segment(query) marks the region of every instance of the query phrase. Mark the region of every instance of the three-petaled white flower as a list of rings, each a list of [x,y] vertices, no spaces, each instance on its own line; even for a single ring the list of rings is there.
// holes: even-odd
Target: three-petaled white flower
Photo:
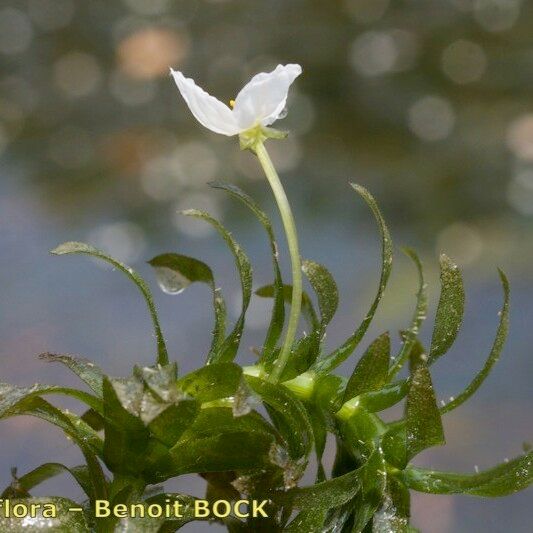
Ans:
[[[294,64],[279,65],[271,72],[257,74],[245,85],[231,104],[231,108],[196,85],[193,79],[187,78],[180,72],[171,69],[171,73],[184,99],[195,118],[205,127],[215,132],[229,136],[237,135],[257,126],[269,126],[281,116],[285,108],[289,88],[292,83],[302,72],[300,65]]]

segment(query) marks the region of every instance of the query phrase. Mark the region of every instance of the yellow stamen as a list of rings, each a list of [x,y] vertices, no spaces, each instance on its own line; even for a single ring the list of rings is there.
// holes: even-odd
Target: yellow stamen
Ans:
[[[233,109],[235,105],[235,100],[231,99],[229,102],[230,107]]]

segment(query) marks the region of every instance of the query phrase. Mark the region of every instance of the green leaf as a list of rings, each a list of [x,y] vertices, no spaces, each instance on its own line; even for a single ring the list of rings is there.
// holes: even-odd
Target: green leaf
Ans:
[[[251,411],[240,416],[235,416],[231,407],[216,407],[202,408],[198,416],[182,436],[179,444],[183,444],[187,442],[191,442],[195,440],[232,432],[240,432],[261,433],[261,434],[274,437],[281,442],[281,438],[273,426],[268,423],[264,418],[255,411]]]
[[[0,389],[0,419],[14,416],[29,415],[42,419],[57,426],[70,436],[78,445],[88,446],[97,454],[101,453],[101,440],[95,432],[77,416],[71,413],[63,412],[32,392],[32,388],[22,388],[9,385],[3,385]]]
[[[0,382],[0,418],[3,417],[5,412],[12,408],[17,402],[22,401],[28,398],[38,396],[49,394],[55,394],[68,396],[77,399],[90,407],[99,413],[103,413],[102,401],[98,398],[86,392],[76,389],[51,385],[36,384],[31,387],[18,387]]]
[[[9,501],[12,507],[18,503],[28,505],[34,504],[41,506],[36,517],[32,519],[29,515],[22,518],[6,517],[3,511],[3,506],[0,507],[0,531],[8,531],[12,533],[24,533],[39,532],[45,530],[52,531],[58,533],[70,533],[74,531],[78,533],[89,533],[90,531],[84,512],[69,512],[70,508],[82,509],[80,505],[69,499],[57,497],[47,497],[43,498],[17,499]],[[52,505],[56,512],[56,516],[52,517],[46,514],[51,508],[46,505]]]
[[[313,431],[313,438],[315,445],[315,449],[317,460],[317,469],[316,482],[321,482],[325,480],[326,476],[324,468],[322,464],[322,459],[324,452],[327,438],[326,417],[319,407],[312,403],[306,403],[305,405],[311,424]]]
[[[168,354],[150,289],[142,277],[131,268],[101,251],[87,244],[79,242],[65,242],[49,252],[55,255],[76,254],[86,254],[97,258],[109,263],[116,268],[128,276],[135,284],[142,294],[147,305],[151,316],[156,337],[158,357],[157,362],[163,365],[168,363]]]
[[[313,431],[310,419],[304,406],[289,390],[261,379],[247,375],[246,380],[254,392],[259,395],[262,401],[268,406],[270,415],[275,425],[287,443],[291,459],[296,460],[307,459],[313,447]]]
[[[196,401],[188,399],[184,399],[178,403],[169,406],[150,422],[148,426],[153,435],[156,437],[168,447],[174,446],[183,433],[190,425],[198,414],[199,407]]]
[[[390,275],[392,264],[392,241],[391,237],[380,210],[372,195],[363,187],[355,184],[350,184],[365,201],[372,211],[378,225],[381,237],[382,245],[382,266],[380,279],[377,293],[371,306],[367,314],[360,325],[353,334],[340,347],[324,358],[319,360],[315,365],[315,370],[319,373],[328,373],[339,365],[351,355],[362,339],[366,332],[374,316],[378,306],[382,298]]]
[[[404,473],[404,479],[408,487],[417,491],[435,494],[453,494],[457,493],[485,497],[505,496],[524,489],[533,484],[533,453],[529,453],[485,471],[473,474],[464,474],[435,471],[409,466]]]
[[[143,381],[146,388],[162,402],[171,402],[182,399],[177,387],[177,364],[174,362],[164,366],[159,365],[147,367],[134,367],[134,374],[139,380]]]
[[[361,533],[370,521],[379,507],[387,484],[386,466],[382,455],[379,451],[375,451],[370,456],[367,461],[360,469],[360,474],[361,490],[356,496],[354,502],[355,515],[351,533]]]
[[[222,237],[227,244],[234,256],[240,279],[242,294],[242,308],[241,313],[232,331],[226,338],[222,344],[219,352],[210,362],[224,362],[231,361],[235,358],[240,342],[244,325],[246,312],[251,298],[252,276],[252,268],[249,259],[227,229],[217,220],[212,217],[207,213],[196,209],[191,209],[180,212],[185,215],[203,219],[214,227]]]
[[[411,361],[411,379],[406,401],[405,414],[406,445],[407,461],[423,450],[430,447],[444,444],[445,441],[441,418],[437,404],[430,374],[423,353],[419,359]]]
[[[39,358],[48,362],[58,362],[65,365],[93,390],[98,397],[101,398],[103,394],[103,383],[104,373],[99,367],[87,359],[73,356],[69,354],[58,354],[46,352],[39,355]]]
[[[196,438],[177,443],[170,451],[173,460],[173,470],[171,475],[175,476],[188,473],[213,472],[218,472],[267,468],[272,468],[272,463],[270,459],[270,454],[274,441],[274,437],[263,432],[237,431],[229,431],[201,438]]]
[[[311,329],[314,330],[319,327],[319,321],[311,300],[308,294],[303,290],[302,297],[301,308],[303,317],[306,321]],[[275,295],[275,289],[273,285],[267,285],[262,287],[261,287],[255,291],[256,295],[263,298],[273,298]],[[291,305],[292,299],[292,285],[283,285],[283,299],[286,304]]]
[[[212,334],[213,338],[208,356],[208,361],[214,360],[224,339],[226,324],[226,307],[220,289],[216,289],[213,273],[208,265],[194,258],[173,253],[166,253],[155,257],[148,262],[155,270],[157,280],[162,290],[168,294],[179,294],[189,285],[196,282],[207,284],[212,291],[215,316],[215,322]]]
[[[0,496],[0,498],[7,499],[12,499],[16,497],[28,497],[30,490],[47,480],[61,474],[68,473],[74,478],[90,499],[94,496],[88,470],[86,466],[79,466],[70,468],[60,463],[46,463],[39,466],[20,477],[14,477],[11,485],[6,488]]]
[[[224,190],[240,201],[251,210],[264,228],[268,237],[272,255],[274,275],[273,291],[274,303],[270,324],[263,347],[263,356],[266,360],[270,360],[283,329],[285,312],[284,307],[284,302],[283,285],[278,257],[278,248],[271,222],[269,218],[266,214],[252,198],[239,188],[234,185],[218,181],[210,183],[212,187]]]
[[[178,388],[195,398],[199,403],[204,403],[232,396],[235,394],[242,380],[242,368],[234,363],[229,362],[225,363],[216,363],[201,368],[180,378],[177,383]]]
[[[167,475],[180,475],[184,473],[223,472],[235,470],[265,470],[276,471],[279,477],[282,472],[281,467],[274,462],[273,451],[280,451],[280,445],[283,441],[275,429],[264,418],[254,411],[235,417],[231,407],[209,407],[202,409],[193,423],[182,436],[178,443],[170,451],[170,462],[165,465]]]
[[[441,295],[438,304],[428,363],[431,365],[441,356],[447,352],[455,340],[462,322],[464,311],[465,293],[461,273],[457,266],[446,255],[442,254],[440,260]]]
[[[403,251],[414,263],[417,269],[419,282],[416,298],[416,304],[410,327],[407,331],[402,332],[403,341],[400,353],[396,356],[389,373],[389,380],[392,380],[401,369],[409,356],[415,343],[422,324],[426,317],[427,311],[427,286],[424,278],[422,265],[418,256],[415,251],[409,248],[404,248]]]
[[[324,523],[330,509],[322,508],[319,509],[306,509],[298,514],[283,531],[287,533],[299,533],[303,532],[310,533],[324,533]]]
[[[102,442],[98,435],[76,415],[68,412],[63,412],[29,390],[20,387],[2,387],[1,400],[0,418],[23,415],[31,415],[46,421],[62,429],[80,448],[86,460],[94,492],[97,497],[105,498],[107,492],[105,477],[95,455],[102,455]]]
[[[400,496],[397,492],[394,499],[390,494],[386,496],[382,506],[375,514],[372,521],[372,533],[408,533],[412,530],[409,525],[409,518],[405,514],[405,497],[409,497],[408,493],[404,492]],[[403,502],[399,498],[404,498]],[[400,507],[396,506],[399,502]]]
[[[183,433],[190,425],[196,417],[200,408],[200,403],[178,388],[176,379],[177,369],[175,363],[164,367],[149,367],[137,369],[137,373],[144,382],[145,388],[138,414],[143,422],[147,424],[152,434],[167,446],[170,447],[174,445]]]
[[[302,337],[294,342],[291,349],[291,356],[281,375],[280,380],[282,382],[290,381],[308,370],[317,358],[320,351],[320,332],[316,329],[315,331]],[[269,364],[265,364],[264,370],[270,374],[275,359]],[[276,358],[279,354],[279,348],[273,353]]]
[[[503,287],[504,295],[504,301],[502,309],[499,313],[500,318],[494,342],[492,348],[483,368],[474,378],[464,391],[443,407],[441,409],[442,414],[450,411],[458,407],[471,397],[479,388],[487,377],[500,356],[508,334],[509,326],[509,298],[510,294],[509,283],[506,276],[503,271],[499,270],[500,279]]]
[[[276,491],[268,494],[271,499],[276,503],[290,508],[319,510],[329,509],[340,506],[352,499],[360,488],[359,476],[361,474],[359,470],[355,470],[343,475],[308,487],[290,489],[286,491]]]
[[[347,384],[343,399],[343,403],[361,394],[379,390],[384,386],[388,378],[388,372],[390,357],[390,338],[388,333],[384,333],[373,342],[361,358],[355,368]]]
[[[361,405],[370,412],[378,412],[393,406],[402,400],[407,394],[409,387],[409,381],[405,379],[384,385],[380,390],[378,390],[362,394],[360,399],[361,401]]]
[[[140,414],[143,397],[143,384],[135,379],[110,379],[106,377],[103,385],[105,424],[104,457],[106,464],[113,473],[136,475],[142,470],[145,462],[149,436],[148,430],[140,419]]]
[[[321,325],[322,331],[330,323],[337,309],[339,299],[337,286],[330,272],[323,266],[311,260],[304,260],[302,263],[302,270],[309,280],[313,289],[317,295],[318,299],[319,308],[321,316]]]

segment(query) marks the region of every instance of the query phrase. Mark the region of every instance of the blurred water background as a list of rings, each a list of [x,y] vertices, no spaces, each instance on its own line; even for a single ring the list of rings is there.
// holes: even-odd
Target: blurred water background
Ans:
[[[291,91],[288,117],[278,125],[292,132],[286,141],[268,145],[290,196],[300,230],[302,254],[326,264],[341,287],[341,308],[328,334],[328,346],[341,343],[365,314],[378,281],[379,237],[369,210],[347,185],[353,180],[369,188],[380,203],[397,244],[411,245],[421,252],[430,282],[432,309],[422,337],[428,339],[438,291],[438,254],[443,250],[464,268],[467,292],[466,322],[454,348],[434,369],[439,399],[458,394],[482,365],[492,343],[502,296],[495,267],[506,269],[512,284],[511,336],[500,363],[473,401],[446,417],[447,447],[427,451],[416,461],[422,465],[464,471],[487,468],[521,452],[521,442],[532,438],[533,250],[533,3],[519,0],[289,0],[115,0],[2,0],[0,7],[0,380],[23,385],[37,382],[76,383],[64,369],[37,361],[36,354],[45,351],[79,353],[92,359],[113,375],[127,375],[133,363],[152,363],[154,343],[146,310],[135,289],[124,277],[86,258],[52,258],[47,251],[67,239],[91,242],[134,266],[151,282],[170,349],[184,373],[201,365],[209,343],[212,316],[209,289],[194,286],[175,298],[159,292],[146,261],[159,252],[177,251],[209,262],[236,318],[241,301],[231,255],[201,221],[189,221],[175,212],[190,206],[209,210],[227,224],[254,260],[256,287],[271,281],[269,250],[260,228],[245,210],[206,185],[213,178],[238,183],[275,216],[271,193],[252,154],[241,152],[235,140],[209,133],[193,120],[168,74],[169,66],[180,69],[222,100],[230,100],[253,73],[287,62],[299,62],[305,70]],[[532,531],[531,490],[500,500],[413,495],[413,523],[429,533]],[[51,459],[74,465],[81,456],[58,431],[26,416],[1,423],[0,481],[7,485],[11,465],[23,472]],[[397,252],[391,285],[367,341],[388,328],[392,333],[407,326],[417,284],[411,264]],[[254,361],[248,347],[261,345],[268,318],[268,301],[253,301],[239,360]],[[37,493],[81,496],[68,479],[62,477],[45,484]],[[173,482],[172,488],[200,494],[201,484],[189,478]],[[190,524],[183,531],[205,531],[206,525]]]

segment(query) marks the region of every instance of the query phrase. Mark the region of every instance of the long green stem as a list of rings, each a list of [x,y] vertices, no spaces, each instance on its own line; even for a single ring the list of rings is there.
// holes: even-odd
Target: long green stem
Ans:
[[[268,380],[275,383],[279,380],[290,356],[292,346],[297,330],[301,308],[302,292],[302,273],[297,234],[293,215],[286,195],[278,175],[262,141],[258,141],[254,147],[255,151],[271,187],[279,209],[285,232],[291,260],[292,274],[292,291],[291,306],[285,338],[278,358]]]

